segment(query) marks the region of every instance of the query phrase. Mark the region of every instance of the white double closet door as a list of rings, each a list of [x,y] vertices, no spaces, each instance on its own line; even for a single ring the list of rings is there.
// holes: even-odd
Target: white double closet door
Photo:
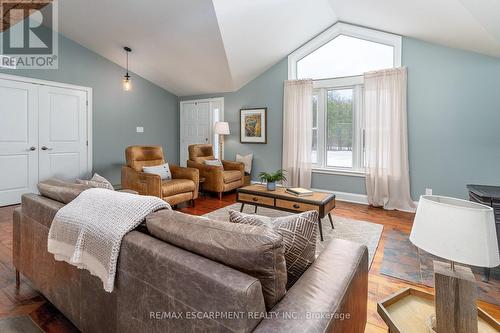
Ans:
[[[91,168],[88,151],[88,91],[76,89],[51,86],[6,79],[0,79],[0,206],[19,203],[22,193],[37,192],[36,186],[38,182],[54,176],[65,179],[72,179],[85,176],[90,172]]]

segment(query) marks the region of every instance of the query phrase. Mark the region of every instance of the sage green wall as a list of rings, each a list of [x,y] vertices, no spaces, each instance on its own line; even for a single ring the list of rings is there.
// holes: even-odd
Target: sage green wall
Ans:
[[[186,100],[213,97],[224,97],[224,120],[229,123],[231,135],[224,137],[225,159],[234,159],[237,153],[244,154],[253,152],[254,156],[252,171],[253,179],[257,180],[258,173],[262,171],[267,171],[279,169],[281,165],[282,157],[282,127],[283,105],[283,82],[287,76],[287,59],[281,61],[240,89],[236,92],[208,95],[202,95],[181,97],[180,100]],[[267,107],[267,121],[268,131],[267,144],[241,144],[239,135],[240,131],[240,108]]]
[[[124,150],[128,145],[145,144],[153,144],[162,145],[169,161],[178,163],[179,149],[179,123],[178,100],[177,96],[132,73],[133,90],[126,92],[122,90],[121,81],[124,74],[123,68],[61,35],[59,41],[59,70],[14,70],[0,69],[1,73],[11,74],[84,86],[93,88],[93,164],[94,170],[110,180],[114,184],[120,184],[120,169],[124,162]],[[136,126],[144,126],[144,133],[136,133]]]
[[[408,67],[408,105],[409,155],[412,196],[415,200],[430,186],[436,194],[467,198],[467,193],[465,186],[469,183],[500,185],[500,59],[427,43],[413,39],[405,38],[403,45],[403,64]]]
[[[402,63],[408,67],[408,120],[411,193],[416,201],[428,186],[437,194],[466,198],[466,183],[500,184],[500,59],[432,44],[409,38],[403,38]],[[256,180],[259,172],[281,168],[283,81],[287,79],[287,60],[286,58],[236,92],[210,95],[182,97],[181,100],[205,97],[225,97],[225,119],[230,122],[231,135],[226,140],[226,158],[234,158],[236,153],[254,152],[255,160],[252,179]],[[255,107],[268,106],[269,141],[267,145],[239,144],[239,109],[245,107]],[[366,194],[364,178],[337,175],[313,174],[312,184],[314,188],[361,194]]]

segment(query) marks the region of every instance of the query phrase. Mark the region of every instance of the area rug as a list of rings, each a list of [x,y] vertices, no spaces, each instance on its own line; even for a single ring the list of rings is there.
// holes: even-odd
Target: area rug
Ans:
[[[29,316],[23,315],[24,316],[9,317],[0,319],[0,332],[5,333],[43,333],[43,331],[33,322]]]
[[[419,284],[434,287],[433,270],[433,260],[437,260],[446,261],[422,250],[413,245],[409,240],[409,234],[399,231],[393,230],[386,233],[383,260],[380,269],[380,273],[388,276]],[[483,268],[471,267],[477,282],[479,299],[493,304],[500,305],[500,267],[491,270],[490,275],[490,279],[487,283],[482,281]]]
[[[318,256],[332,239],[343,239],[366,245],[369,253],[369,264],[371,265],[375,253],[382,234],[383,225],[341,217],[335,215],[335,210],[332,210],[332,216],[335,229],[332,230],[328,217],[322,218],[322,225],[324,241],[320,241],[318,232],[318,240],[316,250]],[[236,203],[204,215],[204,216],[214,220],[225,221],[229,220],[228,210],[240,210],[241,204]],[[257,214],[270,217],[278,217],[292,215],[292,213],[267,208],[259,207]],[[253,214],[255,206],[245,205],[243,212]]]

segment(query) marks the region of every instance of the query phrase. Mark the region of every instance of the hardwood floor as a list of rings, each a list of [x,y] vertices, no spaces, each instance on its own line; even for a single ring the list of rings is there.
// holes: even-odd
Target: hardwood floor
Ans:
[[[0,318],[21,315],[28,315],[44,330],[49,333],[58,332],[72,332],[76,329],[49,303],[22,279],[20,289],[16,291],[14,268],[12,264],[12,213],[15,207],[0,207]],[[390,235],[388,235],[390,230],[399,230],[409,234],[411,228],[414,215],[410,213],[384,210],[363,205],[342,202],[338,202],[333,214],[354,219],[367,221],[382,224],[384,228],[369,274],[368,322],[366,332],[387,332],[387,327],[377,313],[376,306],[377,301],[386,297],[406,287],[412,287],[422,290],[432,292],[434,289],[381,275],[379,271],[383,257],[384,245]],[[202,215],[231,204],[235,202],[235,193],[224,196],[222,200],[208,196],[197,200],[194,208],[190,207],[178,208],[183,212],[196,215]],[[495,318],[500,321],[500,307],[479,301],[480,306]]]

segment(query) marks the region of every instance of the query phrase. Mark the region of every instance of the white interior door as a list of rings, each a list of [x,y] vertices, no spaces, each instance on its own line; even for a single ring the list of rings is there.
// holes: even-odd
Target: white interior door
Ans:
[[[39,182],[51,177],[67,179],[86,176],[89,169],[88,165],[87,142],[87,95],[86,91],[46,86],[40,86],[39,91]]]
[[[36,187],[38,176],[38,121],[37,117],[38,99],[38,88],[34,85],[0,79],[0,206],[20,203],[21,194],[32,192],[37,192]]]
[[[212,143],[212,128],[213,124],[210,106],[210,101],[195,101],[191,102],[182,102],[181,107],[181,129],[180,134],[181,138],[180,143],[180,165],[185,166],[188,158],[188,146],[192,144],[208,143]]]

